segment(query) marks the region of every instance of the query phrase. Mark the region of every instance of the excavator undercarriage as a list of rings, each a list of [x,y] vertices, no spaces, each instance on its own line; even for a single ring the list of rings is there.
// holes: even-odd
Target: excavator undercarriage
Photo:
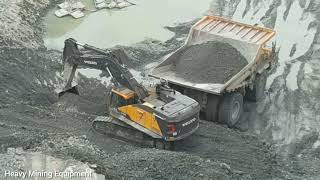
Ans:
[[[116,119],[110,116],[100,116],[96,118],[92,124],[93,129],[99,133],[104,134],[108,136],[117,140],[128,142],[139,145],[139,146],[156,148],[159,149],[174,150],[174,142],[172,141],[167,141],[160,139],[153,138],[123,122]]]

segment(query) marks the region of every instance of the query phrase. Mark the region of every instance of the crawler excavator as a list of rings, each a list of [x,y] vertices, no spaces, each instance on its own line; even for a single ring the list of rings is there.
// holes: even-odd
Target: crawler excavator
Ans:
[[[147,144],[160,149],[169,149],[173,148],[173,142],[184,138],[195,132],[199,126],[199,118],[200,106],[198,102],[172,89],[167,85],[166,81],[162,81],[153,87],[147,89],[135,79],[124,63],[129,61],[123,50],[106,51],[86,44],[81,44],[73,39],[66,39],[63,55],[63,61],[64,67],[63,73],[64,81],[63,90],[58,94],[61,96],[66,92],[79,94],[74,83],[74,76],[78,67],[86,67],[104,71],[110,75],[113,88],[108,94],[106,102],[107,106],[106,116],[100,116],[95,119],[92,125],[94,129],[100,132],[122,140],[129,140],[143,145]]]

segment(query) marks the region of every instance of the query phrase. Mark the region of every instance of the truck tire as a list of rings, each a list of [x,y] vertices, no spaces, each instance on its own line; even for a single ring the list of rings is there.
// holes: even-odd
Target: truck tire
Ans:
[[[234,127],[239,120],[242,114],[243,110],[243,95],[240,93],[237,92],[235,93],[226,94],[223,99],[220,105],[219,110],[219,122],[225,124],[230,128]]]
[[[205,113],[206,117],[206,120],[209,121],[217,121],[218,113],[218,107],[219,101],[219,97],[214,95],[208,95],[207,100],[207,104]]]
[[[248,99],[250,101],[256,102],[260,100],[264,97],[264,93],[266,84],[266,80],[267,80],[265,73],[261,73],[263,74],[257,74],[254,81],[253,88],[254,89],[247,88],[246,91],[246,99]]]

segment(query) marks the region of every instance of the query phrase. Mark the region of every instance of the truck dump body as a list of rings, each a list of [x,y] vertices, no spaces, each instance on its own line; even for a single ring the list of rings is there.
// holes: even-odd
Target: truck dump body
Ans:
[[[238,50],[234,48],[230,45],[226,43],[216,41],[212,41],[201,44],[198,44],[190,46],[183,51],[182,52],[175,64],[172,65],[172,73],[174,73],[181,78],[187,79],[193,83],[205,83],[220,84],[224,84],[248,64],[246,59]]]
[[[268,40],[273,37],[275,33],[269,29],[243,24],[219,17],[211,16],[206,16],[192,27],[185,45],[180,48],[168,57],[153,70],[151,76],[165,79],[172,83],[215,94],[219,94],[226,90],[231,90],[239,86],[240,83],[250,75],[249,70],[255,71],[257,65],[261,64],[261,57],[264,53],[263,47]]]

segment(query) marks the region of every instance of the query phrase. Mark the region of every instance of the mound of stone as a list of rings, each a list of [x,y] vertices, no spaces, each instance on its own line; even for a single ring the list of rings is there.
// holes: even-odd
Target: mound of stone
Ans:
[[[243,69],[248,63],[245,57],[235,48],[229,44],[221,42],[214,41],[210,41],[202,44],[193,45],[189,47],[184,51],[181,54],[175,65],[174,70],[179,77],[186,79],[190,82],[197,83],[215,83],[222,84],[226,82]]]

